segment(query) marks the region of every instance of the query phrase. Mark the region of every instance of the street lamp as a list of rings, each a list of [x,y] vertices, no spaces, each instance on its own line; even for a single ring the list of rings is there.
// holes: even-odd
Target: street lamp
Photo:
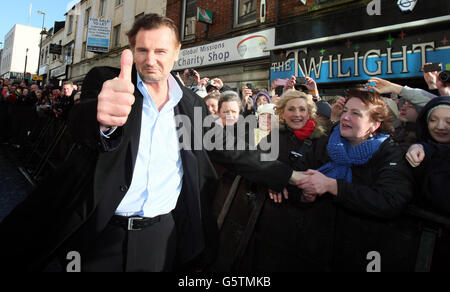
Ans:
[[[26,70],[27,66],[28,54],[29,50],[27,47],[26,52],[25,62],[24,75],[23,79],[25,82],[26,78]]]
[[[48,35],[48,34],[44,27],[45,21],[45,17],[46,13],[42,11],[38,10],[37,13],[43,15],[42,32],[41,30],[40,36],[41,34],[40,44],[39,49],[40,47],[39,54],[38,64],[37,75],[39,76],[41,56],[42,46],[42,39],[44,35]]]

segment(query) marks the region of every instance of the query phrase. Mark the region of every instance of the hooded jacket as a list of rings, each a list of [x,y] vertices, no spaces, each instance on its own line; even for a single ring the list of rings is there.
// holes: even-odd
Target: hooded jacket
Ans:
[[[440,105],[450,105],[450,97],[439,97],[431,100],[424,108],[420,114],[417,121],[417,136],[419,140],[424,147],[426,153],[425,158],[421,165],[414,170],[415,179],[420,183],[420,196],[433,207],[450,215],[450,196],[448,196],[448,189],[447,184],[450,177],[450,147],[437,143],[432,137],[428,129],[428,113],[434,108]]]
[[[254,111],[257,112],[258,107],[257,102],[259,97],[261,96],[265,96],[270,104],[271,100],[271,96],[268,93],[264,92],[259,92],[254,98],[253,100],[254,104]]]

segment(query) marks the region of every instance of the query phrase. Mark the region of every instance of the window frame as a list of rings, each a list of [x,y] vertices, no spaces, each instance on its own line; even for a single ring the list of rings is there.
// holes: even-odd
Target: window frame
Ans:
[[[255,1],[255,19],[241,23],[239,23],[239,17],[240,19],[239,12],[240,1],[245,1],[243,0],[234,0],[233,4],[234,6],[234,12],[233,27],[235,28],[244,26],[257,23],[258,17],[258,1],[254,0],[248,0],[251,1]]]
[[[186,19],[187,5],[189,0],[183,0],[182,12],[181,27],[181,32],[180,30],[181,36],[181,40],[184,41],[194,40],[196,36],[196,29],[194,29],[194,33],[188,36],[186,36],[186,32],[187,18]],[[195,17],[196,18],[197,18],[196,14]],[[198,1],[196,0],[195,0],[196,2]]]

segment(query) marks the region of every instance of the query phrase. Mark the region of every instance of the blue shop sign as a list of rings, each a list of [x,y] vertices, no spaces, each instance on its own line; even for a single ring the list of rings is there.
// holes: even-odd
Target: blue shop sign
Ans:
[[[416,77],[423,77],[422,66],[426,63],[441,63],[444,69],[450,70],[450,46],[445,46],[437,47],[435,41],[430,42],[414,43],[395,47],[371,48],[366,46],[365,50],[362,50],[358,47],[351,52],[341,48],[341,52],[335,48],[329,50],[323,49],[300,48],[287,50],[281,53],[285,55],[284,60],[272,56],[271,73],[271,80],[290,78],[292,76],[304,77],[309,76],[315,79],[319,83],[355,82],[360,81],[365,81],[374,76],[385,79],[409,78]]]

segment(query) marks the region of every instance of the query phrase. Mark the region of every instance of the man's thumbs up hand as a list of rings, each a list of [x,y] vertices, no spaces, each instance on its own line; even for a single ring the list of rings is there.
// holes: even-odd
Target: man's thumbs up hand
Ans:
[[[130,82],[132,82],[132,74],[133,58],[132,51],[127,49],[123,51],[121,59],[121,72],[119,76],[120,79],[126,80]]]
[[[98,107],[97,118],[102,130],[111,128],[124,126],[127,121],[133,105],[135,101],[134,92],[135,88],[132,82],[132,76],[133,56],[131,51],[127,49],[123,51],[121,61],[121,72],[119,77],[105,82],[101,91],[98,97]]]

